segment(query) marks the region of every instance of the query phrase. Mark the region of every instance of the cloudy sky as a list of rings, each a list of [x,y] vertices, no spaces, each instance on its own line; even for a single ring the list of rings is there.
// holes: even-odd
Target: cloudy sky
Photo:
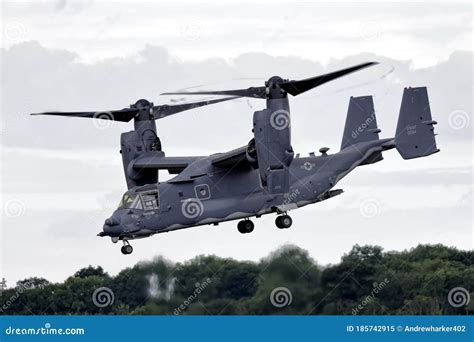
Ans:
[[[2,2],[1,95],[1,184],[2,204],[0,277],[5,277],[10,285],[16,280],[37,274],[58,282],[82,266],[99,264],[112,273],[158,254],[179,262],[203,253],[256,261],[284,243],[292,243],[306,248],[320,264],[334,263],[355,244],[379,244],[387,250],[401,250],[423,243],[438,243],[472,250],[472,126],[472,6],[469,2],[369,3],[342,2],[320,3],[227,1],[223,3],[204,2],[60,1]],[[159,93],[188,87],[221,89],[263,84],[264,80],[275,74],[288,78],[304,78],[373,59],[381,64],[291,99],[293,147],[302,155],[328,145],[334,153],[339,149],[349,96],[373,95],[382,138],[393,136],[404,86],[427,86],[441,154],[404,162],[395,150],[386,153],[384,162],[359,168],[338,184],[346,193],[328,201],[292,212],[294,227],[281,231],[274,227],[274,216],[259,218],[253,234],[240,235],[232,221],[216,227],[201,227],[165,234],[134,242],[135,252],[130,256],[121,256],[118,245],[96,235],[126,189],[119,151],[119,133],[132,129],[132,124],[116,123],[104,126],[90,120],[28,116],[28,113],[52,110],[102,110],[123,108],[143,97],[157,104],[170,101]],[[187,112],[156,122],[166,155],[200,155],[229,150],[244,144],[251,138],[251,113],[265,105],[258,100],[241,99]]]

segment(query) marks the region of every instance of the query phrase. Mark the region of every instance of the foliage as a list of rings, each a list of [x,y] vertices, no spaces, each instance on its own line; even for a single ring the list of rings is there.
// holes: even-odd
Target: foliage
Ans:
[[[473,303],[457,308],[448,303],[448,294],[451,289],[461,287],[470,290],[474,281],[473,252],[437,245],[420,245],[408,251],[396,252],[384,252],[380,246],[354,246],[337,264],[321,267],[302,249],[288,244],[258,262],[241,261],[213,256],[199,256],[182,263],[173,263],[160,257],[123,270],[115,276],[110,276],[100,267],[89,266],[78,271],[62,283],[52,284],[43,278],[33,277],[17,282],[16,286],[2,291],[0,299],[0,313],[12,315],[45,314],[51,315],[58,314],[76,315],[89,314],[177,315],[280,314],[393,314],[411,315],[474,314]],[[95,305],[93,300],[94,292],[104,286],[113,292],[113,303],[103,307]],[[291,295],[291,303],[278,307],[270,300],[271,292],[277,288],[285,288]]]

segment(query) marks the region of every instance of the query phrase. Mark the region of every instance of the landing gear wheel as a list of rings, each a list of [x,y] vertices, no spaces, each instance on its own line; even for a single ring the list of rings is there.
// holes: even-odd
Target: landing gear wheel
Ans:
[[[240,220],[237,226],[239,232],[243,234],[252,232],[254,229],[254,223],[250,220],[242,220],[241,222]]]
[[[125,244],[125,245],[121,247],[121,250],[122,254],[127,255],[132,253],[133,251],[133,247],[131,245],[127,244]]]
[[[283,216],[278,216],[275,221],[276,226],[281,229],[285,229],[291,227],[292,223],[292,220],[290,216],[288,215],[281,215]]]
[[[254,223],[250,220],[246,220],[245,222],[244,220],[244,225],[246,232],[247,233],[251,233],[254,229]]]
[[[245,229],[243,225],[246,222],[244,221],[239,221],[237,225],[238,231],[243,234],[246,233]]]

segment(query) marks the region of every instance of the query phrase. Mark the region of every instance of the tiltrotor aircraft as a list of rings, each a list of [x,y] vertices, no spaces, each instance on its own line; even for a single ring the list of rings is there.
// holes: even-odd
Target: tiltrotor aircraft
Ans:
[[[109,236],[114,243],[123,240],[122,254],[130,254],[133,250],[130,240],[175,230],[239,219],[237,226],[239,233],[251,233],[255,225],[249,218],[273,213],[277,214],[275,223],[278,228],[289,228],[293,222],[287,211],[326,200],[343,192],[333,188],[341,179],[358,166],[376,163],[383,159],[382,152],[395,148],[404,159],[423,157],[437,152],[434,130],[426,87],[405,88],[403,94],[395,137],[380,139],[374,109],[372,96],[350,97],[340,152],[328,155],[328,148],[320,148],[318,157],[313,153],[303,158],[293,152],[290,134],[290,112],[288,95],[296,96],[332,80],[377,63],[370,62],[319,76],[296,81],[283,79],[277,76],[271,77],[263,86],[237,90],[164,93],[168,95],[185,94],[216,95],[221,96],[212,100],[176,105],[154,105],[146,100],[139,100],[129,108],[104,112],[48,112],[39,114],[114,120],[125,122],[134,119],[134,130],[121,134],[121,152],[128,191],[124,194],[117,210],[107,219],[99,236]],[[248,144],[225,153],[218,153],[207,156],[166,156],[157,135],[155,120],[194,108],[234,99],[241,97],[266,99],[266,108],[254,112],[252,129],[253,137]],[[167,170],[176,177],[159,183],[158,170]]]

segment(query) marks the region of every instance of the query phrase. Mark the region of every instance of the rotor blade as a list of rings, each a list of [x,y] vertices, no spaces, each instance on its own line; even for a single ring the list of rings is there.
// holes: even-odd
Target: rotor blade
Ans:
[[[162,105],[153,107],[153,115],[155,119],[160,119],[165,117],[171,115],[184,111],[204,106],[236,99],[239,96],[230,97],[219,99],[209,100],[198,102],[190,103],[186,103],[179,105]]]
[[[139,112],[141,108],[125,108],[121,110],[93,112],[53,112],[33,113],[30,115],[48,115],[72,117],[92,118],[99,119],[104,119],[118,121],[127,122],[134,118]],[[225,98],[204,101],[191,103],[186,103],[178,105],[161,105],[152,107],[152,114],[154,119],[160,119],[164,117],[184,111],[221,102],[232,100],[239,97],[234,96]]]
[[[265,87],[251,87],[246,89],[229,90],[219,91],[209,91],[187,92],[170,92],[160,94],[162,95],[181,95],[185,94],[200,95],[225,95],[239,97],[245,97],[258,98],[265,99]]]
[[[298,95],[309,90],[325,83],[361,69],[377,64],[377,62],[368,62],[348,68],[322,75],[306,79],[295,81],[294,80],[281,83],[280,87],[290,94],[294,96]],[[266,91],[265,87],[252,87],[245,89],[214,91],[181,92],[167,92],[160,95],[184,95],[188,94],[197,95],[225,95],[243,97],[257,98],[266,99]]]
[[[296,96],[307,91],[325,83],[346,75],[364,68],[374,65],[379,64],[376,62],[368,62],[344,69],[337,71],[314,77],[306,79],[296,81],[292,80],[280,84],[280,87],[290,94]]]
[[[33,113],[30,115],[51,115],[58,116],[75,117],[90,118],[110,120],[116,121],[127,122],[135,117],[139,111],[139,109],[133,108],[125,108],[121,110],[104,111],[90,112],[53,112]]]

